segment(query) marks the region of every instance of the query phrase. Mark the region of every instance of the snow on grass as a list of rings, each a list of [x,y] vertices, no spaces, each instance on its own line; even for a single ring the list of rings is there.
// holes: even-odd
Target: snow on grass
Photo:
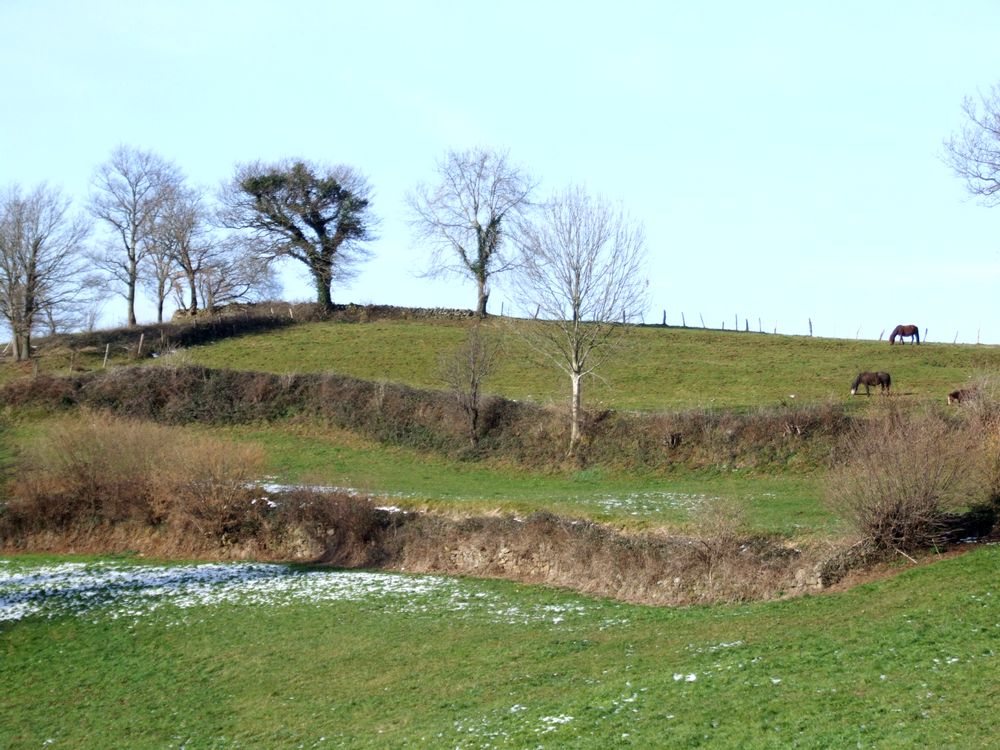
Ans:
[[[705,494],[668,491],[648,491],[621,495],[611,495],[579,500],[582,505],[595,505],[607,513],[623,513],[634,516],[650,516],[666,512],[678,510],[692,512],[708,501],[718,499],[710,495]]]
[[[477,582],[440,577],[357,571],[306,569],[274,564],[244,563],[169,565],[146,565],[113,561],[37,564],[5,561],[0,568],[0,624],[33,616],[45,617],[78,616],[139,619],[166,608],[185,610],[223,605],[280,606],[341,601],[367,602],[386,610],[418,614],[448,613],[516,624],[570,625],[593,613],[599,605],[574,600],[561,604],[514,604],[495,592],[484,590]]]
[[[704,494],[654,490],[643,492],[589,496],[585,495],[566,498],[584,507],[595,507],[608,514],[624,514],[642,517],[677,511],[693,512],[706,502],[719,499],[715,496]],[[267,478],[253,485],[269,494],[276,495],[296,491],[309,491],[319,493],[339,493],[354,497],[365,497],[371,495],[381,499],[404,500],[420,497],[417,493],[387,492],[380,490],[374,493],[348,486],[281,484]],[[471,496],[464,499],[477,501],[511,499],[495,496]],[[377,508],[398,513],[400,508],[394,505],[384,505]]]

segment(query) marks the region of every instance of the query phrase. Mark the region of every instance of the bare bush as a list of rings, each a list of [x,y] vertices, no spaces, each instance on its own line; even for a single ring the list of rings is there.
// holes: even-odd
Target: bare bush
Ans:
[[[729,499],[714,498],[701,504],[695,512],[694,519],[697,534],[692,543],[695,555],[704,565],[707,587],[711,589],[721,566],[736,556],[746,535],[745,531],[746,513],[745,505]]]
[[[983,479],[988,500],[994,503],[1000,503],[1000,380],[993,376],[985,375],[974,380],[962,389],[965,396],[960,403],[956,412],[965,421],[967,428],[972,431],[979,446],[979,452],[982,462]]]
[[[974,432],[933,412],[920,414],[904,413],[891,405],[868,421],[857,423],[846,437],[844,463],[831,472],[828,494],[828,503],[843,515],[861,537],[882,552],[906,552],[928,547],[940,541],[945,530],[948,513],[968,507],[982,501],[985,491],[980,446]]]

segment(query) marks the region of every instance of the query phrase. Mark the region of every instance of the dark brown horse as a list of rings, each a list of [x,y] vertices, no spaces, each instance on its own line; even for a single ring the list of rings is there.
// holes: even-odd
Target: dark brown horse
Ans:
[[[911,339],[911,343],[915,339],[916,344],[920,344],[919,330],[919,326],[911,324],[907,325],[900,324],[895,327],[891,333],[889,339],[889,344],[894,344],[897,336],[900,338],[900,343],[903,343],[902,339],[905,337]]]
[[[891,387],[891,378],[889,372],[879,372],[861,372],[853,382],[850,392],[852,396],[856,394],[860,385],[864,385],[866,390],[866,395],[870,395],[870,386],[880,386],[882,392],[888,394]]]

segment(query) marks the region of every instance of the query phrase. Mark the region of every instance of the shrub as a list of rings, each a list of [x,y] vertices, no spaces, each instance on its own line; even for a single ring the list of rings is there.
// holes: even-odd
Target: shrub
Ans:
[[[950,512],[971,506],[982,500],[986,490],[980,445],[974,430],[964,429],[960,422],[950,421],[937,412],[911,414],[891,405],[867,421],[858,422],[848,434],[843,449],[845,461],[831,472],[827,500],[836,511],[840,511],[858,534],[880,552],[905,552],[927,547],[941,541]]]
[[[64,528],[70,524],[96,524],[132,521],[152,525],[184,519],[197,527],[206,517],[218,518],[221,510],[252,498],[249,482],[263,472],[263,452],[257,447],[225,445],[209,438],[193,436],[175,429],[146,422],[121,419],[99,413],[84,412],[77,417],[65,419],[46,436],[25,447],[17,461],[16,479],[12,481],[9,522],[23,529]]]

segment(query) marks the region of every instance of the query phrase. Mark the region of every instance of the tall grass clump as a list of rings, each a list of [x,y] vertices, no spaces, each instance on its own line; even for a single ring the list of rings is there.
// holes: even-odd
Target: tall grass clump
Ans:
[[[845,437],[843,461],[830,472],[827,500],[834,510],[842,514],[865,543],[879,553],[898,552],[904,554],[943,542],[956,515],[989,499],[989,475],[986,471],[989,443],[983,440],[992,433],[984,426],[976,426],[966,419],[932,410],[912,413],[891,404],[866,420],[858,421]]]

